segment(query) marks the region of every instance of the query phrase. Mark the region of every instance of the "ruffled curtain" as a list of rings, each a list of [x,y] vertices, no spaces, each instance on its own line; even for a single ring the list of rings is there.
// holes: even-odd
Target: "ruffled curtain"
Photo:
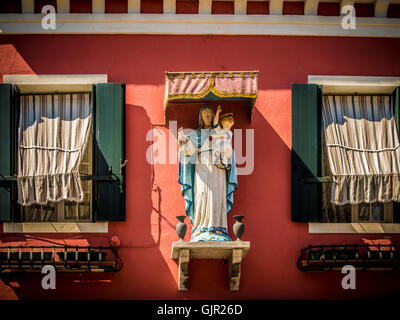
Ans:
[[[338,205],[396,201],[400,201],[400,184],[399,180],[400,166],[400,154],[398,133],[389,96],[323,96],[323,118],[328,159],[333,178],[331,202]]]
[[[43,204],[65,200],[81,202],[84,196],[78,170],[87,145],[88,138],[91,128],[92,110],[89,93],[80,93],[78,94],[27,95],[21,96],[18,136],[18,175],[17,179],[18,191],[18,202],[22,205]]]

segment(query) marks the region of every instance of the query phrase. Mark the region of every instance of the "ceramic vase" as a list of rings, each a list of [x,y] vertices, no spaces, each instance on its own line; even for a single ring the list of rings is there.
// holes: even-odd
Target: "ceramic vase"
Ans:
[[[236,220],[236,221],[234,225],[233,226],[233,231],[238,240],[241,240],[241,238],[244,232],[244,224],[241,222],[244,217],[245,216],[236,215],[232,217]]]
[[[180,241],[185,241],[183,240],[187,230],[187,226],[184,222],[186,216],[178,216],[176,217],[179,221],[176,226],[176,230],[178,237],[182,240]]]

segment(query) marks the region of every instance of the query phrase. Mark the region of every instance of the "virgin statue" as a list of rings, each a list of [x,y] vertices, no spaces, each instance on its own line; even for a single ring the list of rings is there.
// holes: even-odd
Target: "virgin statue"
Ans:
[[[231,241],[227,232],[227,215],[231,210],[233,203],[233,194],[237,186],[237,180],[235,160],[235,156],[232,149],[225,153],[225,158],[230,157],[229,161],[230,165],[224,168],[216,164],[217,158],[215,154],[219,155],[221,150],[216,151],[216,133],[221,127],[218,122],[221,109],[219,106],[216,115],[212,107],[205,105],[199,110],[199,127],[186,136],[181,129],[178,136],[179,148],[179,177],[178,181],[181,185],[181,189],[185,202],[185,206],[186,214],[189,218],[192,225],[191,242],[206,241]]]

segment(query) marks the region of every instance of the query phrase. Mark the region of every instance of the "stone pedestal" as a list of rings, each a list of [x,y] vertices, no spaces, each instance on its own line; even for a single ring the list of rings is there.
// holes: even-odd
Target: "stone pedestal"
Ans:
[[[177,241],[172,244],[171,257],[179,260],[179,282],[178,287],[180,291],[188,290],[189,270],[189,263],[190,259],[225,259],[229,261],[229,268],[230,290],[235,291],[239,290],[241,270],[241,263],[250,248],[250,242],[246,241],[213,242],[193,242]]]

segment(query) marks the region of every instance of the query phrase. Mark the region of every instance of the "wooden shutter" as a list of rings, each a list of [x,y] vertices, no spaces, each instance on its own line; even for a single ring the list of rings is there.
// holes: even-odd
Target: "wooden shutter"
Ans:
[[[125,84],[121,83],[106,83],[104,84],[96,84],[94,87],[95,107],[94,105],[95,119],[94,124],[96,140],[95,145],[95,174],[98,176],[105,176],[112,174],[116,181],[96,181],[96,217],[97,221],[125,221],[125,169],[121,168],[121,164],[125,159],[125,146],[124,142],[125,136]]]
[[[292,174],[292,221],[301,222],[318,222],[320,217],[322,200],[321,187],[320,183],[312,182],[313,178],[321,177],[322,157],[321,159],[322,139],[321,111],[322,99],[322,90],[318,85],[312,84],[292,84],[292,150],[291,154]],[[308,182],[304,181],[308,178]]]
[[[13,127],[13,86],[10,84],[0,84],[0,221],[11,221],[12,203],[11,195],[12,191],[12,181],[4,181],[5,177],[10,177],[12,174],[12,155],[15,154],[12,149],[13,131],[12,133]]]

